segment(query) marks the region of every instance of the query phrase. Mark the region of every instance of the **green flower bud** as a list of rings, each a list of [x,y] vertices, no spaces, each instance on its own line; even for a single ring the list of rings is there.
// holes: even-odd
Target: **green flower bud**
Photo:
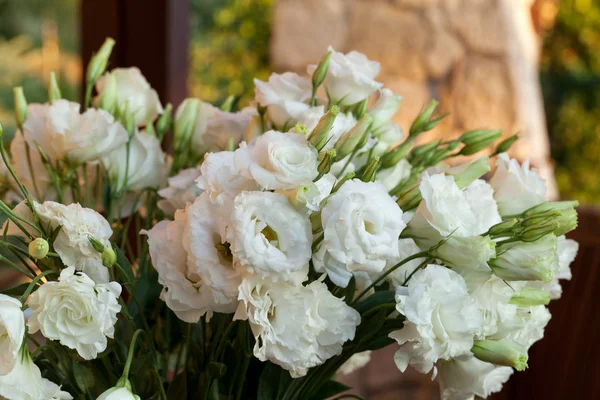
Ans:
[[[154,124],[152,120],[148,120],[146,123],[145,128],[145,132],[150,135],[156,137],[158,137]]]
[[[365,98],[364,100],[354,105],[353,110],[353,114],[356,119],[359,119],[363,117],[367,111],[369,98]]]
[[[99,108],[103,109],[112,114],[116,112],[118,106],[117,91],[117,80],[115,74],[108,74],[106,77],[106,85],[102,91],[99,98]]]
[[[409,140],[419,135],[420,133],[431,130],[441,122],[441,120],[447,116],[447,114],[444,114],[436,118],[432,118],[434,114],[439,103],[435,100],[432,100],[429,104],[416,118],[412,124],[409,131]]]
[[[103,265],[107,267],[112,267],[116,262],[117,258],[115,253],[113,249],[109,247],[105,247],[101,255]]]
[[[468,163],[462,164],[449,169],[449,174],[453,176],[458,187],[462,189],[468,186],[473,182],[491,170],[488,156],[482,156]]]
[[[552,234],[546,234],[537,240],[528,242],[522,241],[502,243],[496,245],[497,257],[489,261],[490,267],[495,275],[507,281],[523,281],[538,280],[548,283],[553,280],[555,276],[555,272],[558,268],[557,245],[557,238]]]
[[[200,99],[188,98],[178,108],[175,119],[174,138],[174,148],[177,153],[187,147],[190,140],[193,135],[200,105]]]
[[[130,138],[134,135],[136,127],[134,114],[129,110],[129,104],[130,103],[126,102],[124,108],[120,112],[120,121],[128,133]]]
[[[381,159],[381,166],[383,169],[392,167],[396,165],[401,160],[406,157],[409,152],[410,152],[414,145],[412,142],[406,141],[398,146],[389,150],[385,153],[383,155]]]
[[[41,238],[37,238],[29,243],[28,247],[29,255],[35,259],[41,259],[45,258],[49,251],[49,244],[45,239]]]
[[[312,80],[313,90],[317,91],[316,90],[323,82],[327,74],[329,66],[333,51],[329,51],[320,61],[312,76]]]
[[[333,106],[325,115],[321,117],[319,121],[308,137],[308,141],[319,151],[326,145],[329,135],[334,123],[336,117],[340,111],[339,106]]]
[[[489,234],[493,237],[511,236],[512,229],[519,221],[515,218],[499,223],[493,226],[489,230]]]
[[[426,154],[431,153],[429,152],[435,151],[440,144],[440,141],[435,141],[430,143],[429,143],[415,147],[412,151],[411,153],[411,157],[416,158],[422,158],[426,156]]]
[[[309,136],[307,135],[311,132],[308,132],[308,127],[305,125],[299,122],[294,126],[294,132],[301,135],[305,136]]]
[[[13,87],[14,106],[17,125],[21,130],[24,123],[27,118],[27,102],[22,87]]]
[[[524,242],[534,242],[549,234],[553,232],[558,228],[559,224],[557,221],[543,221],[533,226],[525,228],[519,235],[520,240]]]
[[[422,194],[421,196],[420,188],[418,184],[416,184],[401,193],[398,197],[397,203],[403,211],[408,211],[414,208],[416,208],[422,199]]]
[[[164,109],[163,113],[161,115],[158,119],[156,125],[156,129],[158,134],[158,138],[162,141],[164,136],[171,126],[172,118],[173,107],[171,103],[168,103]]]
[[[497,147],[494,153],[494,155],[495,155],[506,152],[512,145],[515,142],[519,139],[519,135],[515,134],[502,141]]]
[[[234,103],[236,99],[237,98],[233,95],[231,95],[227,97],[227,98],[223,103],[220,108],[223,111],[227,112],[231,112],[233,108]]]
[[[488,362],[496,365],[500,365],[512,367],[519,371],[526,370],[528,358],[527,352],[522,346],[515,342],[508,340],[479,340],[474,342],[474,344],[471,350],[475,357],[482,361]]]
[[[522,288],[518,295],[513,295],[508,303],[516,305],[519,307],[525,307],[541,305],[545,305],[549,304],[550,300],[550,293],[545,290],[533,288]]]
[[[484,141],[493,141],[501,136],[501,130],[493,130],[479,129],[477,130],[473,130],[463,133],[459,139],[462,143],[466,145],[470,145],[478,143]]]
[[[249,142],[255,138],[263,134],[261,119],[261,117],[257,115],[252,116],[252,117],[244,135],[244,141]]]
[[[552,210],[559,213],[554,219],[558,224],[555,231],[554,230],[555,235],[560,236],[565,234],[575,229],[578,224],[578,217],[577,212],[574,207],[576,207],[580,204],[576,201],[561,201],[559,202],[546,202],[531,208],[524,213],[524,217],[529,217]]]
[[[372,118],[369,114],[365,114],[352,129],[343,135],[335,145],[335,148],[337,152],[336,161],[342,160],[356,149],[362,147],[360,145],[367,137],[372,122]]]
[[[93,85],[100,77],[105,71],[113,48],[116,42],[111,38],[107,38],[97,53],[93,55],[88,65],[86,78],[89,85]]]
[[[328,150],[325,154],[318,167],[318,174],[317,176],[314,180],[315,182],[322,178],[325,174],[329,172],[332,165],[334,161],[336,156],[336,152],[335,149]]]
[[[93,248],[99,253],[103,253],[105,246],[97,239],[92,236],[88,236],[88,239]]]
[[[61,99],[62,98],[59,86],[54,72],[50,72],[50,81],[48,93],[48,97],[50,102]]]
[[[379,168],[380,162],[380,157],[376,156],[369,162],[369,163],[361,177],[362,182],[373,182],[375,181],[377,169]]]

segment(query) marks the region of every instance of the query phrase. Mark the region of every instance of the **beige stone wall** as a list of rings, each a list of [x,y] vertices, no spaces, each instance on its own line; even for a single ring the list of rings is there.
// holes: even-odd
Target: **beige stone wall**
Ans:
[[[522,138],[513,149],[513,155],[521,159],[529,156],[532,161],[549,180],[551,193],[555,193],[546,128],[538,77],[539,40],[532,17],[533,0],[277,0],[275,10],[271,54],[272,63],[276,70],[302,71],[306,65],[319,59],[330,44],[338,51],[358,50],[382,64],[380,81],[405,98],[398,116],[398,123],[406,129],[424,104],[432,98],[439,99],[443,111],[451,113],[446,122],[430,135],[452,137],[466,130],[478,128],[501,128],[507,136],[520,130]]]

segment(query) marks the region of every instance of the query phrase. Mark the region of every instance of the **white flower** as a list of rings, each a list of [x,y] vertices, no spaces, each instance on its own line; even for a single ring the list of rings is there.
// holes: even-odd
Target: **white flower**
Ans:
[[[74,398],[69,393],[60,390],[61,387],[50,381],[42,377],[40,369],[34,364],[27,349],[23,349],[19,355],[15,366],[9,374],[0,377],[0,398],[11,400],[69,400]]]
[[[448,360],[470,353],[474,338],[481,330],[481,317],[474,300],[469,296],[465,283],[461,276],[455,272],[439,265],[429,265],[424,269],[416,272],[409,282],[407,288],[397,288],[397,311],[407,317],[403,329],[391,333],[390,337],[396,340],[400,346],[395,356],[396,365],[403,373],[409,364],[422,373],[427,373],[433,369],[435,377],[436,371],[434,365],[439,359]]]
[[[329,173],[322,176],[318,181],[310,183],[297,189],[283,190],[278,192],[286,195],[293,206],[300,211],[309,214],[319,210],[321,202],[330,194],[335,184],[336,180],[335,176]]]
[[[18,360],[19,354],[19,350],[23,341],[25,332],[25,323],[20,301],[4,294],[0,294],[0,376],[5,375],[11,372]]]
[[[417,258],[402,265],[389,274],[385,279],[388,281],[395,287],[403,285],[406,280],[419,266],[426,258]],[[420,252],[419,248],[416,244],[413,239],[407,238],[405,239],[398,239],[398,256],[388,260],[384,272],[390,269],[407,258]]]
[[[333,148],[339,139],[346,133],[356,125],[357,121],[351,113],[347,113],[339,112],[336,117],[330,131],[329,130],[327,141],[322,151],[327,151]],[[323,105],[311,108],[305,113],[300,120],[301,123],[307,126],[309,132],[311,132],[317,125],[319,121],[325,114]]]
[[[51,340],[58,340],[62,345],[76,350],[81,357],[87,360],[95,359],[99,353],[103,352],[107,346],[107,338],[114,338],[114,326],[117,320],[117,315],[121,309],[117,300],[121,292],[121,287],[116,281],[105,284],[96,284],[86,275],[82,273],[76,273],[72,266],[61,271],[59,281],[45,282],[30,298],[28,304],[33,313],[28,322],[29,332],[34,333],[40,330],[45,337]]]
[[[329,292],[326,285],[317,280],[306,286],[295,286],[281,282],[273,285],[264,281],[247,279],[242,282],[239,297],[241,301],[234,319],[248,319],[255,338],[254,355],[261,361],[270,361],[289,371],[293,377],[304,376],[309,368],[322,364],[328,359],[342,352],[342,346],[345,342],[354,338],[356,327],[360,322],[360,314]]]
[[[371,128],[374,136],[378,137],[384,132],[399,108],[402,98],[389,89],[385,88],[381,90],[380,95],[376,103],[368,112],[373,118],[373,122]]]
[[[41,156],[35,147],[31,147],[27,150],[26,140],[22,134],[17,133],[11,142],[10,146],[10,150],[13,168],[17,177],[29,192],[33,199],[40,201],[56,199],[56,191],[52,179],[45,168]],[[17,187],[16,182],[10,178],[12,183],[15,188]],[[29,159],[26,153],[29,151]]]
[[[178,209],[183,209],[186,205],[190,204],[201,194],[203,190],[197,186],[196,182],[197,178],[201,176],[200,168],[189,168],[180,171],[176,176],[168,178],[168,187],[158,191],[158,194],[163,198],[157,202],[157,206],[166,214],[172,215]]]
[[[334,51],[330,46],[328,51],[333,51],[324,84],[329,95],[335,104],[346,105],[350,105],[361,101],[368,97],[383,86],[381,83],[375,81],[374,78],[380,73],[380,64],[374,61],[370,61],[366,56],[358,52],[354,51],[345,54]],[[309,74],[313,73],[317,66],[315,65],[310,65],[307,70]]]
[[[421,179],[420,191],[423,198],[408,227],[409,231],[421,249],[426,250],[440,242],[444,238],[451,237],[438,251],[444,260],[450,264],[477,269],[489,270],[486,262],[495,255],[493,242],[487,237],[483,238],[479,235],[486,233],[490,227],[502,221],[493,197],[492,188],[482,180],[477,180],[462,191],[456,184],[453,177],[442,174],[431,175],[424,173]]]
[[[368,364],[371,359],[371,355],[372,351],[364,351],[359,353],[353,354],[338,370],[339,374],[348,375],[362,368]]]
[[[344,265],[346,270],[350,272],[362,271],[370,273],[377,273],[382,271],[386,264],[386,260],[398,256],[398,237],[406,225],[402,219],[402,210],[392,199],[383,185],[379,183],[367,183],[355,179],[345,182],[339,190],[330,197],[322,210],[322,224],[324,231],[324,239],[322,246],[336,261]]]
[[[107,390],[100,395],[96,400],[140,400],[140,397],[132,393],[131,389],[125,385],[121,387],[114,387]]]
[[[309,108],[309,102],[311,98],[312,90],[312,86],[311,81],[292,72],[287,72],[282,74],[272,73],[266,83],[254,78],[255,90],[255,99],[259,104],[267,109],[267,115],[274,125],[281,128],[285,126],[292,128]]]
[[[494,339],[506,339],[514,341],[528,350],[534,343],[543,338],[544,334],[544,329],[551,318],[551,314],[545,306],[540,305],[524,308],[520,308],[512,319],[500,325],[497,333],[489,338]]]
[[[393,166],[385,169],[379,170],[376,175],[376,181],[381,183],[390,191],[396,187],[399,183],[410,177],[412,168],[410,164],[406,159],[402,159],[397,163]]]
[[[308,263],[311,257],[312,231],[310,222],[307,216],[301,214],[292,207],[284,195],[268,192],[243,192],[235,198],[232,216],[232,223],[234,237],[231,246],[232,253],[249,271],[274,281],[284,280],[299,284],[306,279],[308,271]]]
[[[194,131],[191,140],[191,146],[195,153],[201,155],[207,152],[216,152],[226,150],[231,138],[235,147],[240,143],[252,117],[257,114],[255,108],[247,107],[235,113],[223,111],[207,103],[194,99],[187,99],[177,108],[176,118],[182,113],[188,101],[198,101]]]
[[[559,267],[555,278],[569,280],[573,277],[572,276],[570,265],[574,261],[579,249],[579,244],[574,240],[568,239],[564,235],[557,237],[557,252]]]
[[[205,313],[209,320],[213,312],[228,313],[235,311],[236,304],[231,302],[223,304],[218,303],[212,288],[204,283],[195,265],[188,265],[188,254],[184,246],[184,240],[183,236],[188,212],[180,210],[175,213],[175,221],[161,221],[149,231],[141,231],[148,235],[149,250],[153,265],[158,273],[158,281],[163,287],[160,297],[172,311],[182,320],[189,323],[197,322]]]
[[[497,249],[499,255],[489,263],[495,274],[506,280],[529,281],[542,281],[548,284],[554,279],[559,268],[559,262],[557,252],[557,238],[552,234],[548,234],[533,242],[512,242],[500,245]]]
[[[475,396],[486,398],[493,393],[499,392],[502,388],[502,385],[508,381],[513,372],[513,368],[502,366],[496,366],[487,362],[481,361],[474,357],[463,357],[449,361],[440,361],[438,366],[441,396],[442,400],[472,400]]]
[[[383,145],[386,147],[394,145],[400,142],[404,136],[402,128],[398,125],[391,122],[381,127],[376,137],[379,141],[380,146]]]
[[[506,153],[501,153],[497,159],[497,168],[489,182],[494,189],[494,197],[497,201],[499,210],[501,215],[514,215],[519,214],[534,206],[545,202],[546,185],[543,179],[539,175],[535,168],[530,168],[529,159],[525,160],[521,166],[516,159],[510,159]]]
[[[109,75],[115,78],[117,83],[117,101],[121,110],[127,103],[127,110],[133,114],[135,122],[137,126],[145,126],[148,121],[153,121],[157,116],[163,112],[163,108],[161,104],[157,93],[150,85],[139,69],[135,67],[129,68],[116,68],[100,77],[96,84],[96,90],[101,95],[104,90],[107,86],[110,78]],[[95,101],[98,102],[100,96]]]
[[[230,306],[232,310],[237,303],[238,289],[241,282],[242,269],[234,269],[232,254],[226,241],[221,235],[222,229],[219,225],[219,221],[215,216],[214,208],[207,194],[202,194],[195,202],[186,209],[186,217],[183,235],[183,246],[188,255],[187,263],[189,271],[195,271],[202,280],[203,284],[208,285],[213,291],[214,302],[220,304],[221,308]]]
[[[153,135],[143,132],[136,132],[131,139],[129,143],[129,154],[127,150],[127,145],[123,145],[103,158],[103,163],[109,174],[111,180],[118,190],[125,188],[129,190],[141,190],[147,188],[159,188],[165,186],[167,181],[167,167],[165,157],[158,139]],[[129,156],[129,162],[127,165],[127,156]]]
[[[259,185],[268,190],[277,189],[292,189],[311,183],[318,173],[317,169],[318,163],[316,149],[309,144],[304,136],[298,134],[286,132],[268,131],[249,145],[242,144],[234,153],[234,164],[237,171],[245,177],[254,179]]]

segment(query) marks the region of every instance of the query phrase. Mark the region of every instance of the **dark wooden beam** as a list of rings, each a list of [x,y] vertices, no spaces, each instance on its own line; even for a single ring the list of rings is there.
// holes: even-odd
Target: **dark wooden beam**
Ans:
[[[86,66],[92,54],[99,49],[105,38],[110,36],[116,40],[116,45],[111,59],[110,68],[135,66],[139,68],[150,83],[157,91],[163,103],[171,102],[176,106],[187,96],[187,85],[189,41],[189,0],[81,0],[81,42],[82,60]]]

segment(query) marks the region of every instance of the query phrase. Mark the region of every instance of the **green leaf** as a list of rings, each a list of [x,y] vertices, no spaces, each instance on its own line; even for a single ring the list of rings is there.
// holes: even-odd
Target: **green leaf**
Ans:
[[[361,344],[367,342],[374,336],[378,334],[380,329],[382,328],[386,320],[388,311],[384,309],[378,311],[374,314],[368,318],[362,320],[356,332],[356,336]]]
[[[347,391],[352,388],[334,380],[326,381],[318,390],[319,392],[316,396],[312,396],[310,400],[324,400],[341,393]]]
[[[21,297],[27,289],[29,285],[29,283],[23,283],[13,287],[2,290],[0,290],[0,293],[10,296]]]
[[[126,276],[121,276],[121,280],[126,284],[130,284],[135,281],[135,277],[130,263],[120,248],[114,248],[115,252],[117,256],[117,261],[118,267],[117,267],[120,273]]]
[[[390,290],[382,291],[376,292],[360,303],[358,305],[356,308],[358,312],[362,314],[367,311],[373,308],[383,304],[390,303],[395,303],[395,292]]]
[[[88,367],[80,363],[73,362],[73,374],[75,378],[76,383],[80,390],[87,393],[93,387],[95,383],[94,375],[93,374]]]
[[[187,400],[187,377],[185,372],[181,372],[183,373],[178,374],[170,384],[167,393],[167,400]]]
[[[349,282],[347,287],[345,291],[345,300],[346,304],[350,305],[352,303],[356,290],[356,279],[354,275],[353,275]]]
[[[257,400],[276,400],[280,398],[280,394],[284,393],[292,379],[288,371],[283,370],[281,367],[268,362],[259,379],[257,398]]]

